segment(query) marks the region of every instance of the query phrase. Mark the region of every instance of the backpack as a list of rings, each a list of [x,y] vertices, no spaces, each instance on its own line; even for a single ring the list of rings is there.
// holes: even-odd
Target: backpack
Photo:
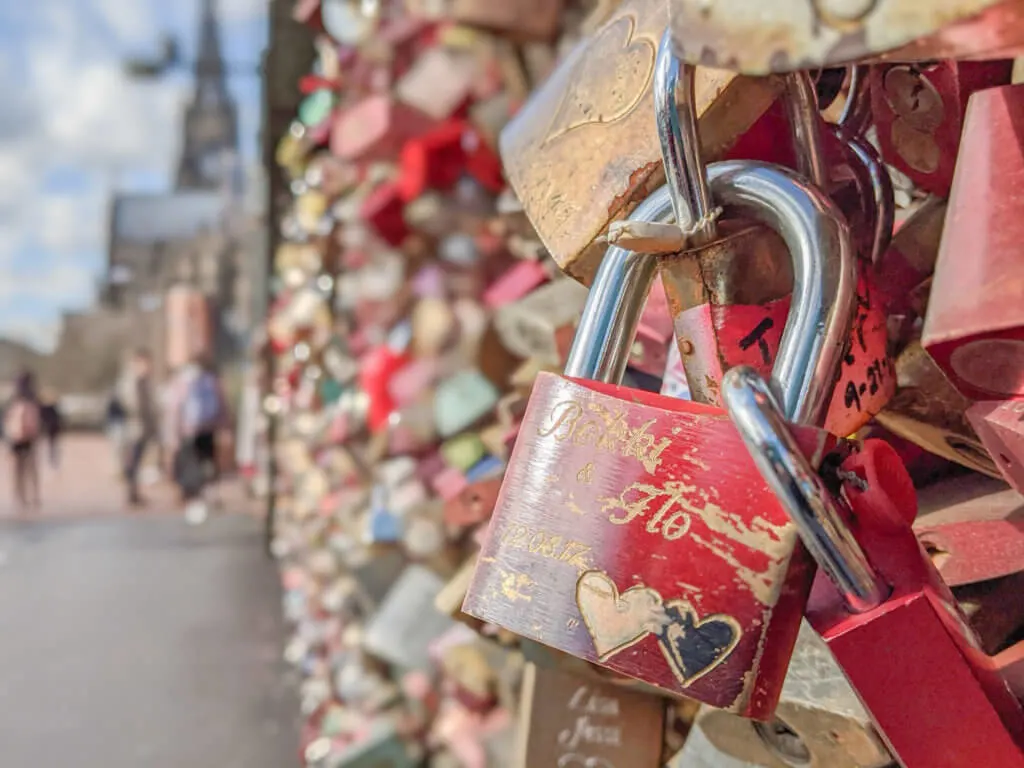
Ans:
[[[222,406],[220,394],[216,379],[210,373],[202,372],[190,380],[182,406],[181,421],[183,436],[194,437],[199,434],[212,431],[217,427],[220,420]]]
[[[39,407],[32,401],[19,398],[13,401],[8,407],[4,415],[3,432],[6,439],[12,444],[31,442],[39,436],[41,423]]]

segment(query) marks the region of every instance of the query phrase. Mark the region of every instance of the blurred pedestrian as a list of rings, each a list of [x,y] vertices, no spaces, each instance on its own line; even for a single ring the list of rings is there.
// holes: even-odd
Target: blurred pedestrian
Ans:
[[[127,447],[124,465],[124,478],[127,486],[128,504],[137,507],[146,504],[139,491],[139,470],[147,448],[157,435],[158,421],[152,382],[152,361],[148,350],[140,348],[133,355],[119,385],[118,398],[125,411],[124,439]]]
[[[48,443],[48,455],[50,464],[53,469],[59,469],[59,439],[63,430],[63,418],[59,406],[59,399],[53,391],[47,391],[41,399],[40,414],[41,430]]]
[[[166,440],[172,459],[172,474],[179,488],[187,522],[200,525],[208,517],[208,505],[203,493],[207,486],[217,481],[219,473],[217,446],[217,433],[228,421],[226,402],[220,382],[200,356],[179,369],[170,385],[166,427]]]
[[[119,398],[116,389],[111,395],[107,405],[104,423],[106,433],[111,449],[116,473],[119,477],[123,475],[126,464],[126,443],[125,436],[126,412]]]
[[[13,397],[5,409],[3,423],[4,438],[8,443],[12,452],[15,496],[18,508],[35,507],[40,507],[40,492],[36,450],[36,445],[41,429],[40,407],[36,393],[35,378],[31,371],[25,370],[18,376]]]

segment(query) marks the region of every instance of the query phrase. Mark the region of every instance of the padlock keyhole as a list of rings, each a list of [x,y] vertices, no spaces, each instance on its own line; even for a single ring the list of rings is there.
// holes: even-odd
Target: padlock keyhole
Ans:
[[[770,723],[753,722],[754,729],[765,745],[775,757],[793,768],[804,768],[811,765],[812,759],[811,751],[796,732],[776,716]]]

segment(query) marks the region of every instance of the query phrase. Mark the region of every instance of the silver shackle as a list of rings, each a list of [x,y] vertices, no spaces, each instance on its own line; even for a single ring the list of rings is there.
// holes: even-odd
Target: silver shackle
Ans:
[[[761,374],[748,366],[739,366],[729,370],[723,378],[722,395],[726,409],[760,472],[793,521],[803,542],[814,559],[836,586],[851,612],[863,612],[881,604],[891,591],[873,567],[852,534],[846,521],[850,515],[845,503],[833,496],[797,446],[786,420]]]
[[[731,213],[753,219],[776,231],[784,239],[793,263],[794,284],[791,307],[773,369],[772,382],[788,418],[796,422],[822,426],[840,366],[840,353],[850,328],[855,306],[856,266],[850,231],[840,211],[823,192],[825,169],[815,94],[809,78],[802,74],[790,75],[787,99],[792,135],[801,170],[811,183],[782,168],[753,161],[730,161],[705,167],[701,154],[695,100],[695,67],[680,62],[672,50],[670,34],[666,30],[658,48],[654,78],[655,116],[675,223],[688,232],[695,247],[712,241],[716,234],[713,203],[720,203]],[[666,222],[666,212],[651,220]]]
[[[794,287],[792,303],[772,373],[787,420],[808,424],[820,424],[827,413],[842,351],[854,312],[856,272],[849,230],[841,214],[824,194],[789,170],[756,161],[726,161],[708,165],[708,180],[713,197],[730,212],[759,221],[780,234],[793,258]],[[644,302],[655,274],[656,257],[610,246],[598,270],[564,372],[570,376],[615,383],[621,381]],[[656,190],[635,210],[633,219],[647,221],[670,221],[673,207],[668,186]]]

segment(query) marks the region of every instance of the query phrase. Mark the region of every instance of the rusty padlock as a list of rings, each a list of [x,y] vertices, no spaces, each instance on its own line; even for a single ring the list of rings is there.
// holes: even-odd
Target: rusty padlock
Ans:
[[[667,4],[661,0],[625,0],[602,27],[574,48],[501,133],[500,148],[509,181],[545,246],[562,269],[587,285],[592,281],[605,247],[595,241],[612,221],[627,218],[634,207],[664,181],[656,129],[650,118],[653,107],[652,87],[658,44],[667,22]],[[718,159],[776,99],[782,83],[772,78],[747,78],[716,70],[700,69],[697,74],[696,104],[705,158]]]
[[[719,387],[724,372],[734,365],[748,364],[768,375],[775,357],[790,304],[793,276],[785,244],[770,228],[732,221],[721,222],[721,240],[701,158],[694,108],[694,67],[680,63],[672,54],[667,32],[659,47],[654,90],[657,124],[677,223],[695,232],[689,242],[697,248],[663,258],[661,269],[689,387],[695,400],[721,406]],[[877,413],[895,391],[895,379],[886,349],[886,322],[879,306],[872,306],[870,282],[860,279],[854,325],[824,427],[835,434],[851,434]],[[789,76],[786,98],[798,169],[823,191],[828,183],[815,97],[808,76]],[[875,255],[886,246],[885,221],[891,222],[891,187],[886,198],[884,184],[871,185],[871,205],[877,207],[870,235],[870,256]],[[861,146],[867,176],[878,176],[865,149]],[[682,90],[682,99],[677,103],[676,90]]]
[[[751,368],[735,368],[727,373],[722,387],[726,406],[757,466],[799,528],[801,538],[821,568],[807,609],[808,620],[827,644],[901,765],[911,768],[960,768],[978,759],[977,746],[983,743],[987,764],[1010,768],[1024,766],[1024,756],[1019,745],[1024,734],[1024,714],[990,658],[984,655],[950,592],[921,548],[910,526],[916,514],[916,491],[902,463],[889,444],[873,439],[841,464],[843,496],[834,495],[803,456],[767,383]]]
[[[601,263],[563,377],[542,373],[538,377],[465,605],[467,613],[655,686],[752,717],[767,718],[774,707],[798,628],[808,575],[802,553],[758,483],[749,483],[752,466],[731,461],[740,445],[720,409],[619,387],[640,313],[655,272],[656,257],[612,247]],[[751,162],[725,162],[708,167],[711,189],[718,199],[741,214],[777,225],[793,256],[797,295],[775,366],[779,389],[794,419],[819,424],[830,398],[854,303],[854,259],[845,223],[829,200],[783,169]],[[668,188],[660,189],[636,211],[641,220],[660,220],[670,206]],[[816,461],[831,440],[820,430],[803,434],[808,451]]]
[[[1014,192],[1024,177],[1024,159],[1021,155],[1018,135],[1024,126],[1024,84],[978,92],[971,99],[965,122],[964,133],[922,336],[922,344],[962,394],[973,399],[1024,399],[1024,309],[1020,300],[1021,260],[1024,253],[1018,231],[1020,205]]]

